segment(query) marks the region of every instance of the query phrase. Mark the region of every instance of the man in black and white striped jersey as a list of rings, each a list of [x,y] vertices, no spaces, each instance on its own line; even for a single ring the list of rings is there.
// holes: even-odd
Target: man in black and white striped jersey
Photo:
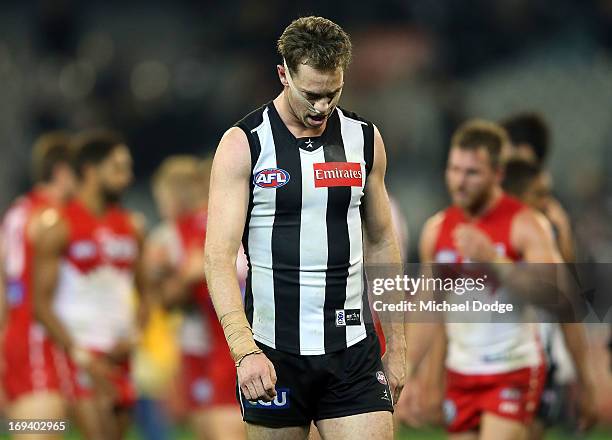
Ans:
[[[393,402],[400,393],[404,379],[405,345],[402,322],[383,321],[387,350],[381,362],[379,344],[372,324],[364,281],[364,263],[400,265],[400,255],[392,224],[388,197],[384,182],[386,162],[384,143],[375,125],[337,106],[351,54],[350,37],[336,24],[322,17],[301,17],[287,26],[277,44],[283,62],[276,67],[283,90],[274,100],[255,110],[226,132],[220,142],[213,163],[206,248],[206,279],[237,368],[239,398],[250,439],[306,438],[313,420],[323,438],[353,438],[357,431],[362,438],[391,439]],[[236,255],[242,240],[250,264],[244,306],[235,273]]]

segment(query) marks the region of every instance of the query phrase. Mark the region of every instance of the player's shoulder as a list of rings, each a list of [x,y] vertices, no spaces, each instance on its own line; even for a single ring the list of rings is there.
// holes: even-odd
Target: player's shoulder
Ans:
[[[512,220],[513,224],[513,228],[519,231],[539,231],[537,232],[552,230],[550,223],[546,217],[540,212],[523,204],[523,206],[516,213]]]
[[[43,204],[37,203],[36,193],[33,191],[30,192],[24,193],[17,196],[11,201],[3,215],[5,216],[12,212],[19,211],[24,212],[24,210],[28,212],[34,211],[37,206],[41,206]]]
[[[255,163],[258,152],[253,152],[251,146],[252,142],[248,136],[249,132],[247,128],[234,125],[224,133],[217,147],[214,155],[212,172],[213,180],[221,174],[231,178],[246,176],[250,173],[252,160]]]
[[[252,111],[235,123],[233,126],[239,128],[247,133],[249,133],[255,130],[263,124],[264,120],[264,114],[270,103],[267,103]]]
[[[419,244],[419,252],[421,261],[426,262],[433,261],[436,244],[445,218],[445,211],[440,211],[427,219],[422,229]]]
[[[355,112],[346,109],[341,107],[337,107],[339,117],[345,121],[368,126],[373,127],[374,125],[372,122],[359,115]]]
[[[425,222],[422,231],[422,235],[428,234],[437,236],[441,228],[445,218],[447,214],[448,208],[447,209],[441,210],[437,212],[433,215],[428,218]]]
[[[68,234],[68,224],[61,208],[54,206],[45,206],[38,209],[33,214],[27,228],[29,238],[33,243],[44,237],[49,238],[57,238],[61,240],[66,238]]]

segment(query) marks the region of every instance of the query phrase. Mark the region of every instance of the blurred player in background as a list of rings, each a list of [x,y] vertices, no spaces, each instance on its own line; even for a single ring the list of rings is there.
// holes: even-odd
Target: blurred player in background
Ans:
[[[42,326],[35,321],[32,302],[33,280],[33,249],[49,222],[55,221],[57,210],[73,195],[76,185],[76,179],[73,168],[74,150],[70,145],[70,135],[64,132],[50,132],[41,136],[34,145],[32,156],[32,168],[35,185],[30,192],[18,198],[7,211],[0,230],[0,293],[5,292],[1,299],[6,309],[2,321],[2,386],[9,403],[7,414],[10,419],[36,418],[41,419],[62,419],[66,417],[65,403],[61,394],[61,384],[57,369],[63,354],[50,340]],[[46,438],[58,438],[62,436],[50,436]]]
[[[536,112],[520,112],[505,118],[501,123],[508,133],[510,140],[510,157],[524,160],[536,166],[539,170],[537,177],[530,180],[531,184],[528,188],[516,188],[523,193],[526,203],[544,214],[552,226],[557,245],[564,261],[570,263],[575,261],[575,244],[570,220],[566,211],[552,193],[552,176],[544,167],[550,152],[550,129],[543,116]],[[573,346],[569,348],[577,371],[580,387],[579,403],[581,416],[577,427],[584,429],[592,424],[592,392],[588,378],[583,374],[584,370],[580,365],[585,361],[580,359],[585,354],[580,346],[587,343],[584,326],[580,325],[564,324],[561,328],[554,324],[542,323],[540,327],[542,340],[548,360],[548,375],[542,403],[535,423],[532,428],[532,436],[534,440],[543,436],[544,427],[555,421],[555,412],[562,412],[568,408],[562,409],[564,400],[555,381],[555,369],[569,370],[568,379],[572,379],[575,374],[568,362],[570,357],[563,341]],[[512,174],[531,173],[525,166],[515,165],[508,171]],[[515,182],[519,180],[518,176],[509,175]]]
[[[193,156],[171,156],[163,162],[153,177],[153,191],[163,221],[150,236],[146,248],[148,271],[154,274],[160,295],[167,308],[180,307],[184,312],[180,338],[182,353],[182,380],[193,427],[199,439],[243,439],[245,434],[239,408],[235,398],[235,368],[220,325],[217,321],[205,282],[203,271],[203,245],[206,235],[206,196],[210,162],[204,162]]]
[[[79,180],[77,196],[63,209],[62,215],[57,212],[49,217],[35,245],[35,306],[36,316],[53,338],[70,355],[66,366],[78,421],[85,437],[89,439],[108,439],[123,438],[129,423],[130,409],[135,400],[135,391],[130,380],[129,357],[136,341],[137,331],[133,292],[135,287],[142,295],[146,290],[140,266],[140,251],[144,225],[141,217],[122,209],[120,202],[121,196],[132,180],[132,159],[128,148],[121,137],[111,132],[96,132],[81,135],[76,143],[78,149],[75,166]],[[141,310],[146,310],[146,301],[140,299]]]
[[[506,129],[510,140],[510,147],[509,152],[510,158],[519,158],[532,163],[543,169],[545,162],[548,157],[550,149],[550,131],[542,115],[534,112],[525,112],[512,115],[501,121],[501,125]],[[546,216],[553,226],[558,246],[564,261],[572,263],[575,259],[574,240],[568,215],[559,202],[552,195],[552,179],[549,173],[543,170],[541,178],[542,190],[547,190],[548,194],[541,196],[539,200],[540,205],[538,209]]]
[[[580,416],[578,428],[583,430],[594,424],[595,414],[594,384],[588,364],[588,342],[584,325],[580,323],[562,323],[558,325],[550,323],[540,324],[543,343],[547,357],[547,378],[540,407],[531,429],[530,438],[534,440],[543,438],[545,428],[557,423],[567,423],[570,416],[569,403],[570,396],[566,382],[571,382],[572,376],[576,375],[579,387],[578,399]],[[551,196],[551,180],[549,174],[533,161],[516,158],[511,160],[506,164],[503,186],[506,192],[516,197],[535,210],[546,214]],[[573,365],[565,368],[571,370],[563,382],[558,379],[559,369],[564,367],[564,360],[570,356]]]
[[[464,124],[453,135],[446,170],[446,182],[454,205],[428,219],[423,229],[420,246],[421,260],[425,262],[459,263],[463,261],[490,263],[522,261],[529,262],[561,262],[551,234],[537,213],[503,192],[500,186],[503,173],[503,165],[500,158],[502,149],[507,140],[505,131],[499,125],[475,119]],[[540,398],[544,380],[544,362],[536,327],[524,322],[517,316],[512,324],[447,323],[448,353],[440,352],[439,363],[446,357],[446,397],[444,411],[448,430],[452,439],[525,439]]]

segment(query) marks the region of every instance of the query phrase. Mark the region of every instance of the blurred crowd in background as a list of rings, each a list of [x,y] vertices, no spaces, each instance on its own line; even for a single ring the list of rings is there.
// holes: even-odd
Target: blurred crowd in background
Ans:
[[[291,2],[277,0],[132,2],[49,0],[21,2],[3,1],[0,26],[0,213],[30,184],[29,161],[33,140],[43,131],[54,129],[80,130],[99,127],[110,127],[125,134],[134,158],[136,180],[124,204],[145,214],[153,225],[158,219],[150,188],[150,176],[167,155],[189,153],[205,157],[212,153],[223,132],[246,113],[272,99],[281,89],[274,66],[280,62],[274,45],[283,28],[295,17],[312,13],[330,18],[344,27],[352,37],[355,52],[340,105],[367,117],[379,127],[385,139],[388,157],[387,185],[409,223],[408,261],[415,261],[417,238],[424,220],[448,202],[442,176],[451,132],[465,119],[478,116],[496,121],[518,111],[539,111],[551,126],[552,148],[547,165],[554,179],[555,194],[567,209],[577,232],[578,261],[612,262],[612,0],[485,0],[459,1],[393,0],[364,2],[352,0]]]
[[[129,203],[155,218],[147,180],[160,161],[169,154],[185,152],[203,154],[213,151],[223,131],[246,113],[271,99],[280,89],[274,66],[279,62],[274,43],[287,22],[301,14],[316,13],[340,22],[351,34],[355,50],[341,105],[373,119],[385,136],[389,157],[388,185],[405,212],[415,237],[425,218],[443,204],[445,195],[441,174],[450,134],[460,121],[472,116],[498,119],[517,111],[540,110],[552,129],[551,167],[557,193],[577,222],[584,217],[583,243],[597,243],[587,250],[599,261],[611,260],[612,248],[601,240],[612,203],[606,196],[612,184],[605,171],[612,168],[612,48],[612,2],[608,0],[541,0],[407,1],[357,2],[345,0],[330,2],[234,1],[120,2],[50,0],[30,2],[4,2],[0,22],[0,155],[0,211],[29,184],[28,159],[31,143],[41,131],[56,128],[80,129],[103,126],[116,128],[127,135],[135,160],[137,183],[130,194]]]

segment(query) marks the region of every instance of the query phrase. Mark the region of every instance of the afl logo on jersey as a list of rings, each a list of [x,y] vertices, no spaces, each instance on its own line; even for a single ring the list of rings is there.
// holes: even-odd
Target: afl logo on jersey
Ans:
[[[262,188],[278,188],[283,186],[289,182],[290,176],[288,172],[282,169],[276,168],[271,168],[262,170],[256,173],[254,177],[254,184]]]

